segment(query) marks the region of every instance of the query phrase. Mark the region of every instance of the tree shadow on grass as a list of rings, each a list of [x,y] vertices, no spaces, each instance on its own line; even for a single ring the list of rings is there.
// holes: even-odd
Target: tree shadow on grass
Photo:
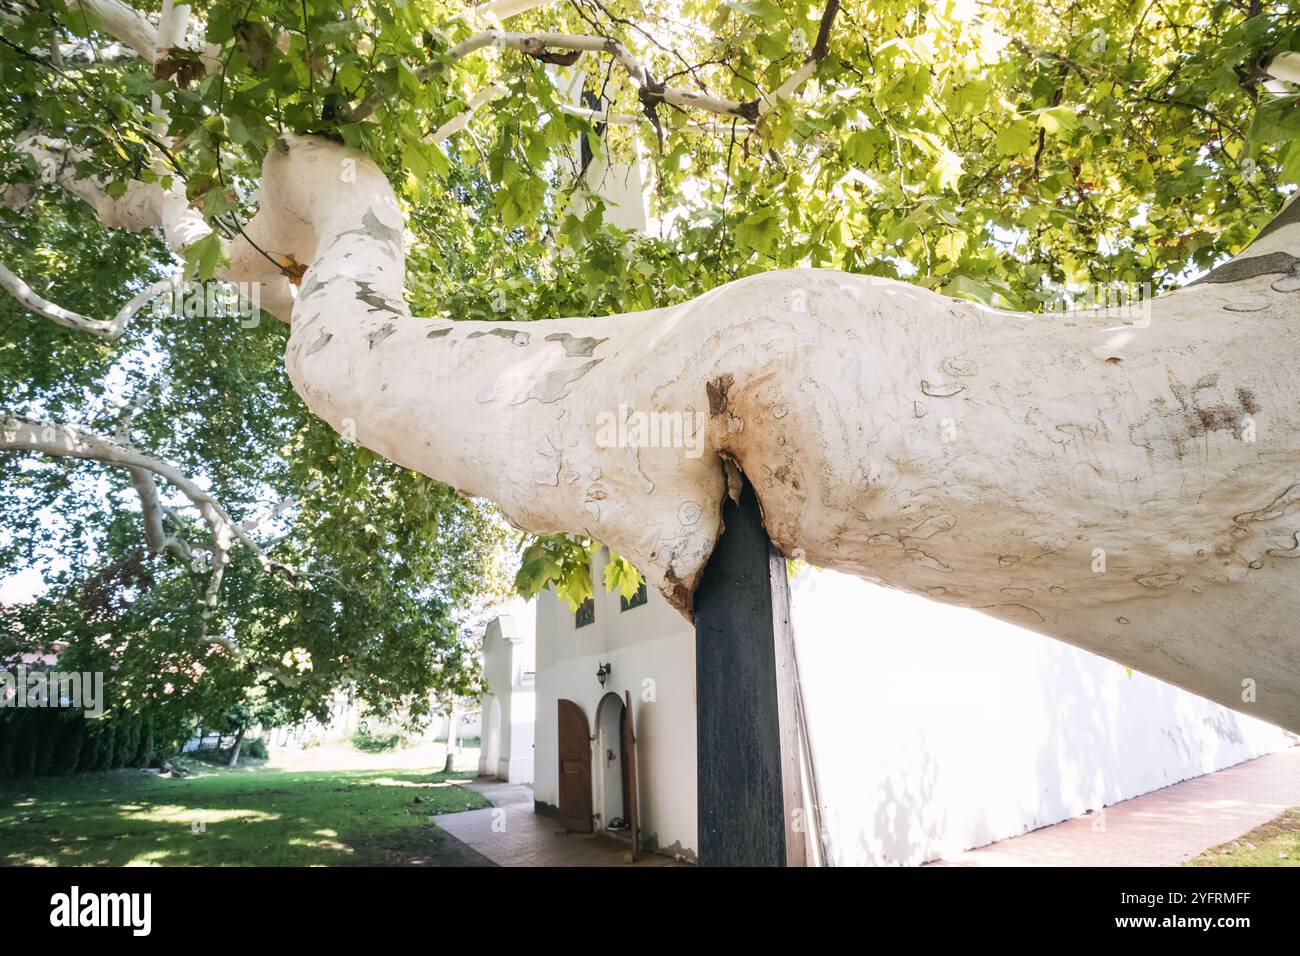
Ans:
[[[0,831],[5,833],[0,862],[9,865],[115,866],[138,865],[188,866],[483,865],[469,849],[429,822],[429,816],[489,806],[480,794],[454,785],[452,780],[473,775],[407,771],[317,772],[210,770],[173,780],[134,770],[14,782],[0,788]]]

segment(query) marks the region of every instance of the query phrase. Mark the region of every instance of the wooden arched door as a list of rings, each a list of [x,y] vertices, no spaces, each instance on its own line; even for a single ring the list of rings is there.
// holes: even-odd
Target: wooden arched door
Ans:
[[[592,774],[590,737],[587,719],[581,708],[572,700],[558,699],[559,804],[560,820],[566,830],[574,832],[592,832]]]

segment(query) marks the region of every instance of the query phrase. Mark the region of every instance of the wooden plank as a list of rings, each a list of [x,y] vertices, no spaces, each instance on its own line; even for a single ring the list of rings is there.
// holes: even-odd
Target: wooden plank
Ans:
[[[785,563],[763,530],[757,497],[748,482],[744,482],[738,504],[728,497],[722,510],[725,528],[696,591],[697,800],[699,863],[706,866],[767,866],[804,865],[806,858],[805,834],[792,826],[802,805],[795,674]]]
[[[636,742],[632,703],[629,691],[625,690],[625,704],[623,734],[623,756],[625,763],[625,800],[632,839],[632,862],[638,861],[640,857],[639,813],[639,800],[637,776]]]

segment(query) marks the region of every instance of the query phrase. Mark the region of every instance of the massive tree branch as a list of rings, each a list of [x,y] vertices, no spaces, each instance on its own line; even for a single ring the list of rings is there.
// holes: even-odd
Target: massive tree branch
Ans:
[[[768,532],[787,554],[1014,621],[1239,707],[1243,679],[1274,687],[1252,710],[1287,726],[1300,726],[1300,658],[1291,621],[1300,611],[1300,505],[1293,351],[1285,347],[1300,330],[1300,308],[1289,273],[1259,272],[1239,281],[1203,283],[1137,306],[1145,314],[1082,313],[1059,320],[997,312],[892,281],[812,269],[773,273],[732,283],[684,305],[625,315],[511,324],[413,319],[403,302],[402,212],[379,170],[359,156],[320,140],[289,138],[265,162],[258,227],[311,263],[294,306],[286,365],[298,391],[318,415],[394,461],[496,501],[517,525],[535,532],[576,531],[612,545],[684,612],[718,533],[725,461],[742,468],[758,491]],[[1288,213],[1235,261],[1300,254],[1300,226]],[[348,156],[359,173],[347,189],[321,187]],[[652,414],[677,425],[676,442],[639,428]],[[1253,629],[1228,641],[1234,622],[1250,617]]]

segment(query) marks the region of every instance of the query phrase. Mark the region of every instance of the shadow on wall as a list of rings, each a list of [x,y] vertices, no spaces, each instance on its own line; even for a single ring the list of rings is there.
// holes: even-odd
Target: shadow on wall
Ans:
[[[1094,810],[1289,745],[1283,731],[1091,654],[969,610],[941,605],[832,572],[803,573],[792,589],[793,622],[829,859],[837,865],[919,864]]]

